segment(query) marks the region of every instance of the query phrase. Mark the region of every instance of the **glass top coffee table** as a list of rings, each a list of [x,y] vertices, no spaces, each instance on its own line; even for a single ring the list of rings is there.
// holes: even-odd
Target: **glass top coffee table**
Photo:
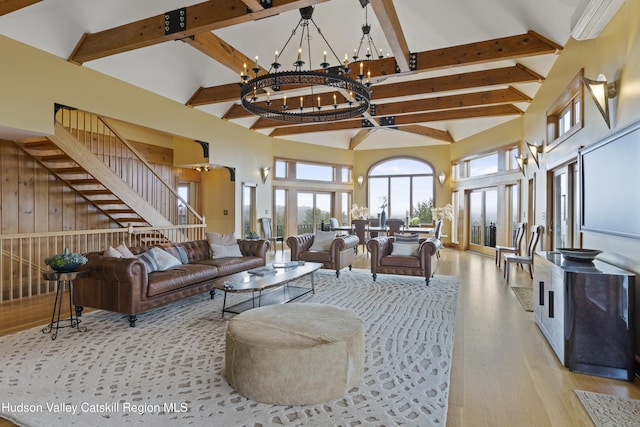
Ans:
[[[216,279],[212,283],[215,288],[224,292],[224,298],[222,316],[226,313],[237,314],[250,309],[266,305],[287,303],[311,292],[315,293],[313,273],[322,267],[322,263],[304,262],[305,263],[288,262],[270,264],[259,268],[237,273]],[[228,307],[226,305],[227,293],[246,293],[251,292],[251,298]],[[288,283],[305,276],[310,276],[310,287],[298,286],[293,286]]]

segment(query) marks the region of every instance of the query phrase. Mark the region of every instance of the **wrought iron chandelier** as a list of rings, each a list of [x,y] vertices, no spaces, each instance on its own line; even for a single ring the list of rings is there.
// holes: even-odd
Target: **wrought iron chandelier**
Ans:
[[[370,2],[367,0],[361,0],[361,5],[362,3],[365,10],[365,23],[362,27],[362,34],[358,48],[354,49],[353,60],[357,62],[360,58],[360,52],[364,45],[366,48],[365,59],[369,60],[373,58],[373,55],[377,54],[377,59],[384,59],[382,48],[378,50],[372,37],[370,33],[371,29],[371,25],[368,24],[368,8],[366,7]]]
[[[257,56],[255,66],[252,70],[255,76],[251,78],[245,69],[241,75],[241,104],[246,110],[255,115],[270,119],[288,122],[307,123],[328,122],[359,117],[368,110],[370,102],[370,72],[366,77],[363,72],[363,63],[360,64],[360,73],[355,80],[349,77],[350,70],[346,53],[342,64],[313,19],[313,5],[300,9],[301,18],[280,52],[276,51],[275,59],[267,73],[261,75]],[[311,70],[311,52],[309,28],[312,23],[339,65],[331,67],[327,60],[327,52],[325,49],[319,70]],[[298,30],[302,29],[297,59],[293,64],[294,69],[290,71],[279,71],[281,64],[277,61]],[[310,99],[306,96],[300,96],[297,102],[284,96],[281,100],[271,100],[271,94],[286,89],[302,89],[311,95]],[[302,53],[305,40],[309,58],[309,70],[303,70],[305,63]]]

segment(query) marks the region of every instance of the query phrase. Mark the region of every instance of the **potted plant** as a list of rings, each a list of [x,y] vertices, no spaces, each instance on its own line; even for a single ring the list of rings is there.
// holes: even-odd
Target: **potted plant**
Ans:
[[[60,272],[69,272],[74,271],[81,265],[85,264],[87,261],[86,257],[78,253],[70,252],[68,248],[65,248],[63,253],[55,255],[44,260],[45,264],[49,266],[53,269]]]
[[[249,231],[246,236],[246,239],[251,239],[256,240],[254,239],[259,239],[259,236],[257,232],[253,231]]]

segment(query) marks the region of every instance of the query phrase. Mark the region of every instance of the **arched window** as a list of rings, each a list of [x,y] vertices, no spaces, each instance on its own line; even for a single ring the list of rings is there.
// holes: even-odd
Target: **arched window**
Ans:
[[[387,218],[396,218],[405,219],[418,218],[419,223],[432,223],[431,209],[433,205],[435,191],[434,178],[434,169],[428,162],[413,158],[393,158],[381,162],[373,166],[370,170],[367,177],[368,187],[368,201],[370,213],[375,216],[380,213],[386,197],[387,207]]]

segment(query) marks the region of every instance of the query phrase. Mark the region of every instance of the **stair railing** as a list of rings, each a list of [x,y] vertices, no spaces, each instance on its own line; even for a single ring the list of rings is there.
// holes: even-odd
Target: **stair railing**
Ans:
[[[184,225],[203,224],[204,219],[177,191],[157,169],[164,169],[162,164],[153,165],[125,138],[103,117],[90,113],[61,106],[56,113],[56,121],[84,145],[106,165],[145,200],[166,218],[174,224]],[[171,176],[173,166],[166,166],[166,174]],[[184,211],[178,215],[178,205],[184,206]]]
[[[0,234],[0,303],[54,293],[57,285],[42,278],[42,273],[50,268],[44,264],[44,259],[63,252],[66,247],[72,252],[84,253],[97,251],[104,252],[109,246],[116,247],[120,244],[128,246],[152,246],[159,231],[170,242],[181,242],[185,234],[192,235],[194,240],[205,239],[205,224],[160,227],[134,227],[56,232],[12,234]]]

